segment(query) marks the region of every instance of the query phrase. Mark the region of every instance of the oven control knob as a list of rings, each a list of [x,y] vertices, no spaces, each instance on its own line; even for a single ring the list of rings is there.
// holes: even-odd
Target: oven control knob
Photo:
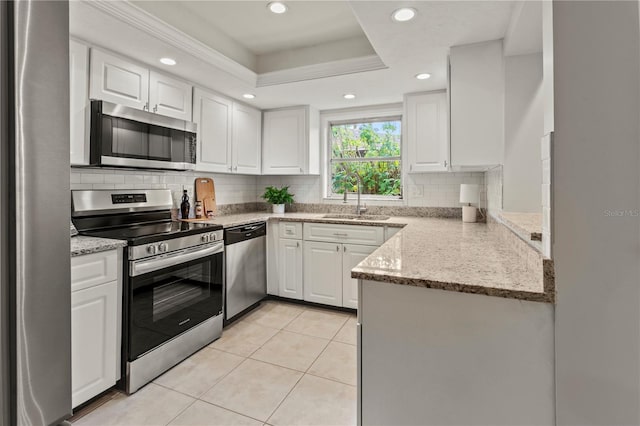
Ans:
[[[151,245],[147,247],[147,253],[151,254],[152,255],[156,254],[156,247]]]
[[[217,239],[217,235],[215,233],[211,233],[210,236],[210,240],[212,241],[216,241]]]
[[[205,234],[204,233],[201,237],[201,241],[204,243],[209,242],[209,235]]]
[[[166,243],[162,243],[158,245],[158,251],[161,252],[166,252],[168,249],[168,244]]]

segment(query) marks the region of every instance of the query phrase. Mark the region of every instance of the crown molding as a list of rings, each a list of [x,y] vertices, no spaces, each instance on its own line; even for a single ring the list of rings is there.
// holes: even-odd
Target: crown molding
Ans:
[[[363,72],[384,69],[388,68],[377,55],[370,55],[357,58],[353,58],[310,65],[259,74],[257,77],[257,87],[276,85],[302,81]]]
[[[83,2],[162,41],[194,56],[230,74],[255,87],[258,74],[236,62],[221,53],[179,30],[127,1],[95,0],[83,0]]]

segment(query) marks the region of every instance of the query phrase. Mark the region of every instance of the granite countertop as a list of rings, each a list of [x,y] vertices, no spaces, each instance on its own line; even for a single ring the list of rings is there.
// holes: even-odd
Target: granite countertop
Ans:
[[[517,252],[505,244],[499,233],[482,223],[464,223],[460,220],[427,218],[403,218],[407,224],[406,228],[391,238],[372,254],[352,270],[352,278],[438,289],[541,302],[554,303],[555,291],[552,283],[545,285],[544,270],[532,270]]]
[[[115,249],[126,246],[127,242],[122,240],[118,240],[94,237],[86,236],[72,236],[70,247],[71,253],[71,257],[79,256],[94,253]]]
[[[261,221],[276,220],[292,222],[303,222],[326,223],[344,224],[370,226],[379,226],[402,227],[406,225],[406,218],[402,217],[391,217],[386,220],[361,220],[333,218],[325,218],[326,213],[292,213],[276,214],[268,212],[253,212],[220,216],[207,220],[203,220],[202,223],[210,223],[219,224],[226,228]]]
[[[517,233],[527,239],[534,241],[540,241],[542,237],[542,213],[533,213],[507,212],[503,211],[500,215],[505,224],[511,228]]]
[[[208,222],[220,224],[227,227],[245,224],[257,221],[278,220],[283,221],[352,224],[379,226],[405,227],[351,271],[353,278],[399,284],[532,301],[554,303],[555,291],[552,284],[545,287],[543,269],[531,270],[516,251],[505,243],[499,234],[483,223],[464,223],[459,219],[408,217],[392,217],[387,220],[357,220],[324,218],[325,213],[295,213],[275,214],[267,212],[257,212],[216,217]]]

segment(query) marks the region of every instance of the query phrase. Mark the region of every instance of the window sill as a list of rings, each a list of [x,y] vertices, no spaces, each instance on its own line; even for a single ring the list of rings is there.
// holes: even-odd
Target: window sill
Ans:
[[[381,197],[361,197],[361,203],[363,204],[367,203],[374,204],[381,203],[385,204],[406,205],[406,199],[391,198]],[[321,200],[324,203],[330,204],[343,203],[343,197],[325,197]],[[348,198],[346,204],[352,204],[357,202],[357,198]]]

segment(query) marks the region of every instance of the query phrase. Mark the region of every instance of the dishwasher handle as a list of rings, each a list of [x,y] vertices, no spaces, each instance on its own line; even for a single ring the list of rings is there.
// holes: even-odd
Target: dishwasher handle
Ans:
[[[262,222],[260,223],[254,223],[226,229],[224,237],[225,245],[228,245],[252,239],[261,237],[266,236],[267,232],[266,222]]]

